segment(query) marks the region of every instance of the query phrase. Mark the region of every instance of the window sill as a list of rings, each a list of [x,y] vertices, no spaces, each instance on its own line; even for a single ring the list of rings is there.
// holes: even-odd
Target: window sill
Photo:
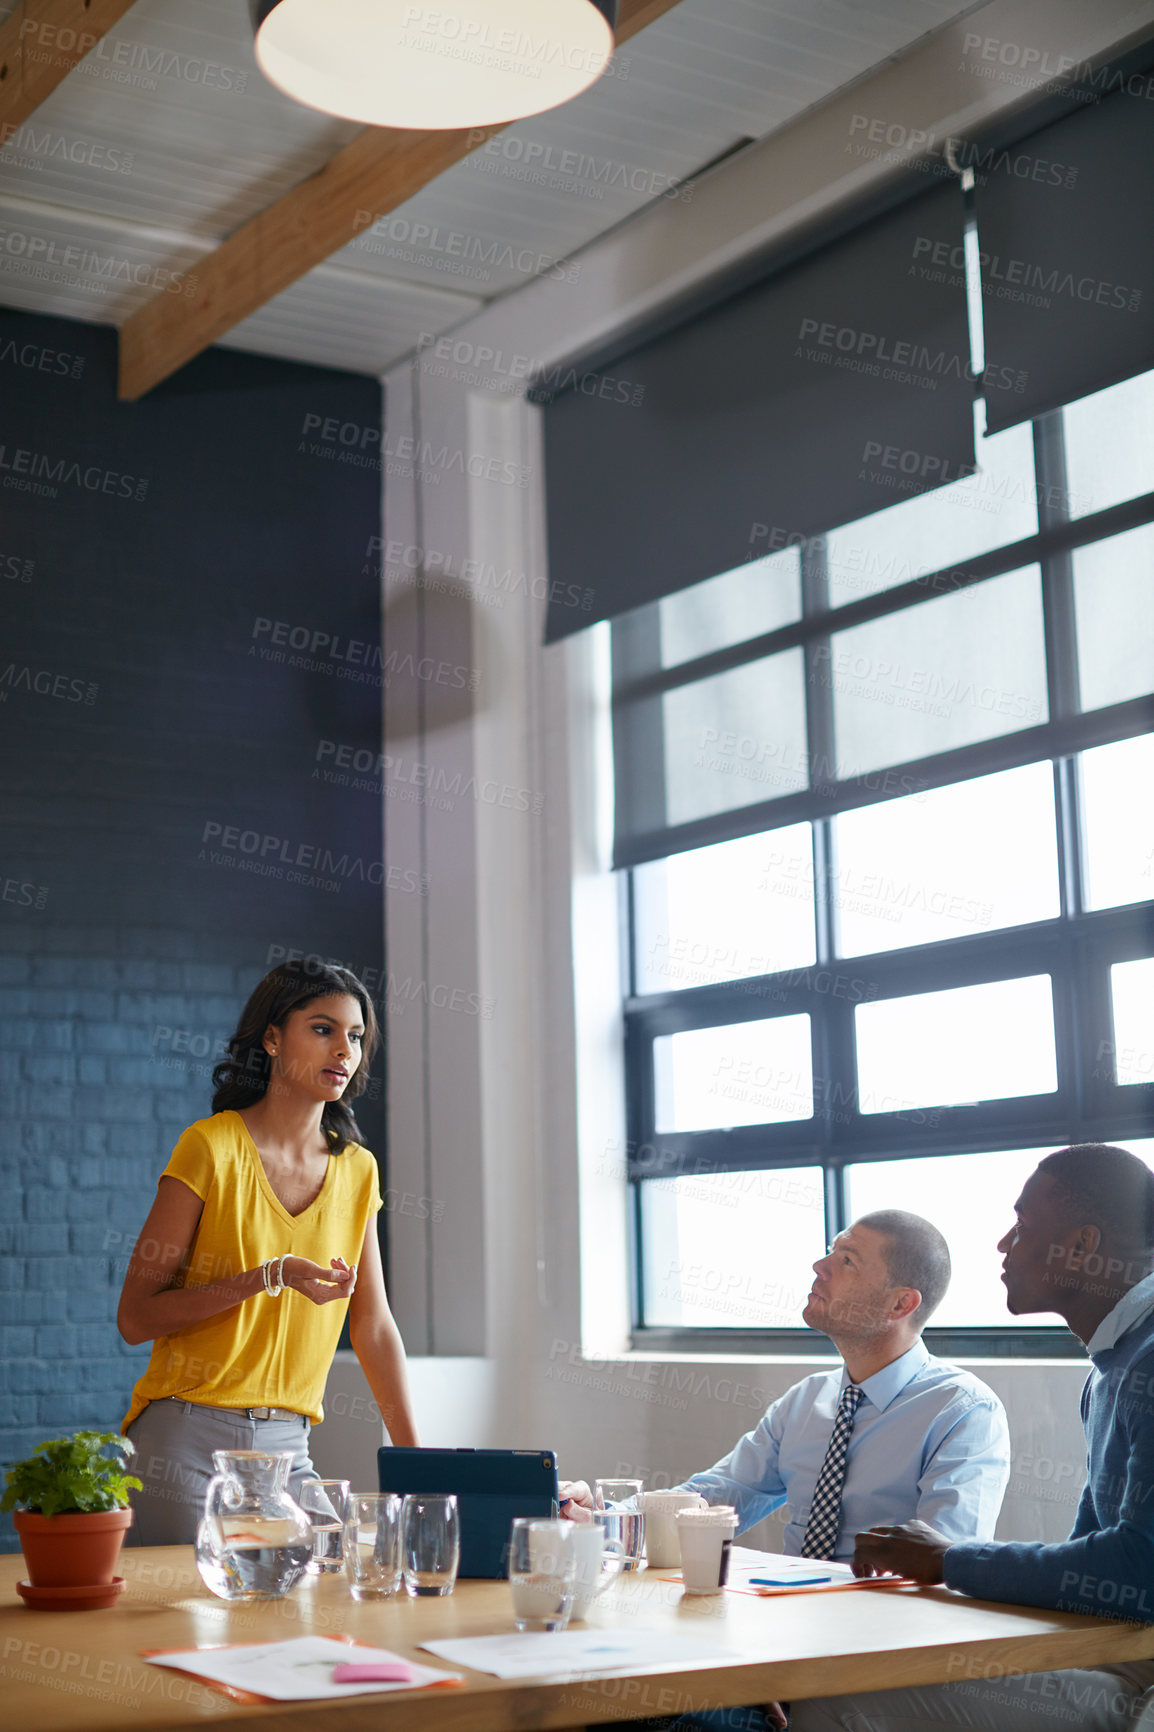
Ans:
[[[736,1332],[642,1329],[634,1332],[631,1349],[606,1359],[708,1360],[714,1363],[821,1363],[837,1357],[836,1350],[828,1339],[810,1331]],[[1027,1332],[1008,1329],[927,1330],[924,1339],[929,1352],[939,1358],[993,1365],[1087,1363],[1084,1345],[1064,1327],[1047,1327]]]

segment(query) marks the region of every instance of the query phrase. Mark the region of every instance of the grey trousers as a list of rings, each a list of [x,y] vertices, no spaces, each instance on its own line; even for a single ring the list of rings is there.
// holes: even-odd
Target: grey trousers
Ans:
[[[923,1732],[935,1728],[967,1729],[971,1732],[1128,1732],[1137,1728],[1147,1706],[1154,1708],[1154,1660],[1103,1668],[963,1679],[949,1684],[796,1702],[791,1709],[791,1732]]]
[[[293,1420],[250,1420],[243,1414],[168,1399],[151,1402],[130,1427],[127,1435],[137,1448],[128,1468],[142,1480],[144,1490],[130,1494],[135,1517],[125,1543],[136,1546],[192,1544],[203,1512],[206,1487],[215,1470],[212,1457],[215,1450],[255,1449],[292,1452],[293,1460],[288,1489],[294,1498],[305,1480],[318,1477],[309,1455],[310,1422],[303,1415]]]

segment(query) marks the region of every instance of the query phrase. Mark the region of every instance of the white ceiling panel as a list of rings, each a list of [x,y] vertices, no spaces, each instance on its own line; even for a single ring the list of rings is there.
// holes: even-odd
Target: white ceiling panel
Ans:
[[[233,330],[228,345],[358,370],[383,370],[412,347],[421,331],[438,332],[539,274],[563,271],[580,279],[580,248],[661,197],[692,201],[693,189],[680,184],[744,140],[762,137],[975,5],[951,0],[685,0],[623,47],[608,77],[562,108],[513,126]],[[179,293],[204,252],[326,162],[357,129],[299,106],[268,85],[255,66],[246,0],[140,0],[0,153],[0,299],[9,305],[117,324],[159,288]],[[13,10],[13,0],[0,0],[0,19]]]
[[[213,243],[203,238],[196,241],[136,224],[130,230],[114,220],[0,196],[0,305],[118,326],[157,292],[192,298],[196,294],[198,262],[212,250]],[[481,308],[482,298],[322,265],[223,338],[224,346],[377,374],[417,344],[422,333],[438,334]]]
[[[481,309],[482,300],[399,282],[382,283],[366,274],[325,266],[320,267],[232,330],[221,345],[274,356],[295,358],[347,370],[380,374],[397,358],[417,347],[422,334],[439,334]]]
[[[268,85],[256,65],[245,0],[138,0],[116,28],[101,40],[0,153],[0,184],[7,191],[133,222],[155,223],[216,241],[320,167],[358,128],[295,104]],[[110,150],[127,164],[118,170],[106,167]]]
[[[693,199],[681,182],[745,138],[759,138],[963,11],[951,0],[890,0],[876,6],[849,0],[682,0],[682,4],[622,47],[620,70],[562,108],[515,124],[336,256],[351,268],[370,268],[374,255],[386,262],[391,273],[409,274],[404,253],[420,250],[422,281],[452,281],[462,261],[491,273],[481,288],[489,298],[549,269],[656,198]]]
[[[0,303],[70,318],[119,325],[156,292],[191,296],[195,291],[195,269],[198,260],[211,250],[212,242],[95,215],[84,210],[9,197],[0,189]]]

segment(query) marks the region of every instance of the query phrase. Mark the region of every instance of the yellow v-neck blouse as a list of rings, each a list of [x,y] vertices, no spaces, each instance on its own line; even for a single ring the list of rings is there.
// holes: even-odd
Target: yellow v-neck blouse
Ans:
[[[370,1151],[354,1143],[330,1158],[320,1194],[298,1217],[290,1215],[272,1189],[255,1146],[239,1114],[229,1109],[195,1123],[182,1133],[162,1176],[177,1178],[203,1201],[203,1210],[188,1256],[184,1283],[191,1288],[249,1270],[286,1251],[328,1267],[334,1256],[359,1264],[367,1224],[382,1205],[376,1163]],[[136,1386],[121,1430],[126,1430],[151,1401],[172,1396],[211,1406],[233,1408],[267,1405],[291,1409],[321,1421],[324,1386],[348,1308],[347,1299],[318,1306],[303,1295],[287,1289],[276,1299],[262,1292],[209,1319],[155,1340],[147,1370]],[[147,1262],[148,1246],[139,1247]]]

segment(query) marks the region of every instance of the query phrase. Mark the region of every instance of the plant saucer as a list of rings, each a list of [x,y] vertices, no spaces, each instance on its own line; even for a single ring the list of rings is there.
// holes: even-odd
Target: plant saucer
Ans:
[[[125,1578],[114,1577],[111,1582],[100,1584],[88,1584],[76,1586],[35,1586],[27,1581],[18,1581],[15,1588],[29,1607],[42,1610],[61,1610],[103,1609],[113,1605],[125,1587]]]

